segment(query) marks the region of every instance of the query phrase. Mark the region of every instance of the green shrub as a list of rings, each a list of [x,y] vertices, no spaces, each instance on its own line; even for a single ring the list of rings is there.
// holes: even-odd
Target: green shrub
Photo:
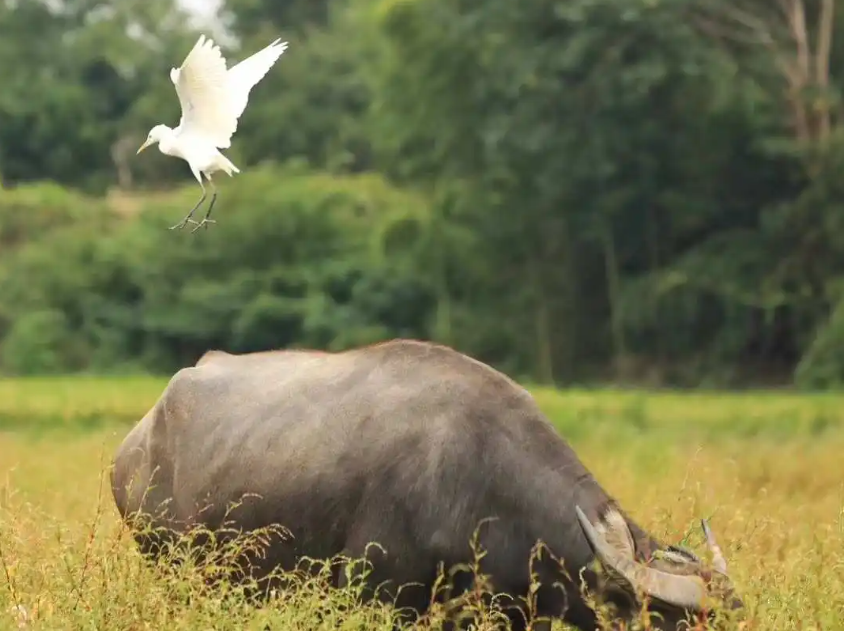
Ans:
[[[398,265],[395,256],[384,255],[377,241],[385,232],[378,227],[408,212],[423,216],[427,207],[416,197],[392,188],[381,177],[369,175],[340,177],[261,167],[220,184],[215,214],[219,224],[198,232],[168,230],[196,201],[199,191],[195,184],[147,204],[136,214],[110,229],[96,230],[72,221],[40,238],[36,235],[0,263],[0,338],[5,341],[4,366],[14,372],[39,370],[34,359],[16,356],[33,352],[33,326],[48,327],[43,319],[30,323],[33,312],[61,319],[63,329],[41,337],[39,361],[45,370],[108,369],[128,364],[165,373],[194,361],[211,347],[240,352],[299,345],[339,349],[396,336],[426,337],[434,301],[429,283],[416,266]]]
[[[12,372],[23,375],[57,373],[67,368],[69,361],[65,354],[69,351],[73,344],[67,320],[62,312],[55,310],[40,310],[26,314],[14,322],[0,347],[0,356],[4,368]]]

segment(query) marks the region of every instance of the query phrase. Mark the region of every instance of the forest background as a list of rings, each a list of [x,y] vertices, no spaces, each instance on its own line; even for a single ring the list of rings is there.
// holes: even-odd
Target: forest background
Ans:
[[[426,338],[452,345],[525,381],[561,385],[604,383],[657,386],[834,388],[844,377],[844,108],[844,10],[833,0],[334,0],[225,0],[207,24],[197,24],[172,0],[0,1],[0,176],[0,371],[8,375],[81,372],[170,373],[214,347],[238,353],[286,346],[338,350],[394,337]],[[227,155],[244,171],[233,178],[218,177],[217,225],[196,233],[169,231],[200,196],[186,164],[153,151],[134,155],[152,125],[178,123],[179,107],[168,69],[179,65],[201,30],[220,39],[230,60],[240,60],[280,36],[291,44],[253,94]]]

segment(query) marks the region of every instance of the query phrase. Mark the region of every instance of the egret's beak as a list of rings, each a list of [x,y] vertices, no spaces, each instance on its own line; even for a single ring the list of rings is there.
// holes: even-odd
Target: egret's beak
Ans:
[[[137,151],[136,155],[140,154],[141,152],[151,144],[152,144],[150,139],[148,138],[147,138]]]

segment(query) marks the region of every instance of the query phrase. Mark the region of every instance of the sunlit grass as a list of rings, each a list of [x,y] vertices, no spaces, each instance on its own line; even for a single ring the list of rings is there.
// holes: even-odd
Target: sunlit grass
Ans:
[[[0,429],[54,429],[58,426],[68,425],[72,429],[91,426],[134,423],[142,417],[160,395],[167,383],[166,379],[151,377],[119,377],[53,377],[18,379],[0,379]]]
[[[745,630],[844,630],[844,432],[841,399],[834,396],[758,395],[736,396],[578,392],[561,394],[541,389],[536,396],[563,429],[580,420],[571,442],[598,479],[642,525],[666,541],[683,542],[704,555],[698,519],[708,516],[730,564],[731,573],[748,607]],[[352,594],[327,590],[324,580],[314,580],[278,597],[268,608],[253,608],[240,598],[204,593],[190,576],[163,577],[143,563],[117,519],[107,480],[107,466],[128,425],[110,424],[94,428],[86,420],[97,414],[135,422],[157,398],[166,381],[150,378],[96,380],[92,378],[6,382],[0,385],[0,414],[17,428],[58,418],[64,431],[0,433],[0,629],[17,628],[9,610],[16,603],[26,608],[30,629],[265,629],[390,629],[392,621],[390,608],[355,606]],[[753,435],[741,429],[745,418],[769,418],[790,428],[785,434]],[[720,428],[718,441],[706,432],[676,432],[686,425]],[[811,430],[815,418],[829,419],[821,435]],[[613,439],[613,428],[626,439]]]

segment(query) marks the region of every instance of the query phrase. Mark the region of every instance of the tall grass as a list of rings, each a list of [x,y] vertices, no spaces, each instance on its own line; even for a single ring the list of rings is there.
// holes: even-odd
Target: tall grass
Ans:
[[[844,630],[844,409],[838,396],[804,397],[793,395],[685,395],[537,390],[536,397],[599,480],[643,526],[668,542],[680,542],[706,556],[697,520],[708,516],[730,565],[731,574],[746,605],[744,630]],[[160,379],[86,378],[6,382],[0,384],[0,443],[0,629],[62,629],[390,629],[395,613],[387,605],[359,605],[354,589],[330,590],[326,574],[299,579],[298,589],[280,591],[267,607],[254,607],[234,589],[205,590],[202,574],[189,564],[165,574],[142,560],[125,528],[117,519],[108,485],[107,471],[113,452],[130,425],[144,414],[166,383]]]

